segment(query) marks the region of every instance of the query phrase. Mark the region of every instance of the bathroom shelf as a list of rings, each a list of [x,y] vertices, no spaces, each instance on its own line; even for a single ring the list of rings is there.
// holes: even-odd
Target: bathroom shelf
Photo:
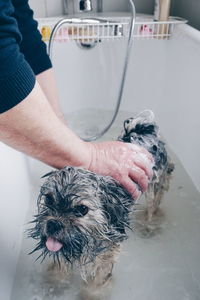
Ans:
[[[54,41],[63,42],[74,41],[78,41],[82,43],[90,43],[95,42],[95,43],[106,40],[114,40],[128,37],[129,33],[130,23],[130,17],[90,17],[86,19],[74,18],[69,17],[69,23],[64,25],[59,29]],[[155,22],[151,16],[140,17],[136,17],[134,32],[134,37],[137,39],[169,39],[173,34],[175,27],[179,25],[187,22],[186,20],[178,17],[170,17],[167,22]],[[54,27],[58,22],[64,18],[63,15],[62,17],[37,19],[39,24],[39,29],[45,42],[48,42],[52,31]],[[66,15],[65,18],[68,18]]]

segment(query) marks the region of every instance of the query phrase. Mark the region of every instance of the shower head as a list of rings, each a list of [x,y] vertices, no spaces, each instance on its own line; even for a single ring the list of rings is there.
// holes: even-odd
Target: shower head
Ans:
[[[79,5],[80,12],[81,11],[85,12],[89,11],[92,11],[92,4],[91,0],[80,0]]]

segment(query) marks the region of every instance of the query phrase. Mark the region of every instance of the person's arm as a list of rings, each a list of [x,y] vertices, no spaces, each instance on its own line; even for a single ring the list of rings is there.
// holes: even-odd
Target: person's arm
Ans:
[[[151,156],[146,150],[139,147],[131,147],[125,143],[117,142],[111,142],[95,144],[86,143],[81,140],[68,128],[59,119],[54,112],[47,100],[38,83],[35,84],[35,77],[30,66],[24,58],[19,49],[19,45],[21,38],[15,19],[13,17],[13,8],[11,0],[2,0],[0,3],[0,140],[5,143],[16,149],[34,157],[54,167],[59,168],[69,165],[83,167],[101,175],[109,175],[118,180],[136,199],[140,193],[137,187],[133,181],[137,182],[144,190],[147,189],[148,179],[151,175]],[[19,3],[21,0],[14,0]]]
[[[54,73],[52,68],[51,68],[37,75],[36,78],[38,82],[46,97],[54,111],[61,121],[65,123],[64,115],[63,115],[59,102],[59,98],[56,84],[55,77]]]
[[[60,121],[53,111],[38,83],[36,83],[35,87],[26,99],[8,111],[0,115],[0,140],[10,146],[46,163],[47,164],[59,169],[67,165],[82,167],[103,175],[109,175],[117,180],[132,194],[134,198],[138,197],[140,193],[133,180],[139,184],[145,191],[147,187],[148,179],[151,175],[151,156],[146,150],[139,147],[132,147],[127,144],[119,142],[111,142],[95,144],[85,142],[80,139],[68,128]]]
[[[13,16],[17,22],[18,27],[20,33],[22,37],[21,41],[19,45],[21,53],[23,53],[27,62],[31,67],[35,75],[37,75],[51,68],[52,68],[52,64],[46,50],[47,49],[46,44],[42,41],[42,37],[38,29],[38,25],[37,21],[33,17],[33,11],[28,4],[29,0],[11,0],[14,7],[14,11]]]
[[[0,3],[0,113],[2,113],[13,107],[27,97],[32,90],[35,84],[35,76],[31,68],[20,51],[19,46],[22,38],[18,28],[16,20],[13,18],[14,8],[11,0],[1,0]]]
[[[0,115],[0,140],[10,146],[18,150],[36,158],[55,168],[61,168],[67,165],[86,167],[89,165],[90,158],[89,147],[61,122],[55,114],[47,100],[38,83],[36,83],[35,87],[26,99],[8,111]]]
[[[34,73],[39,84],[57,116],[64,122],[64,119],[59,103],[58,93],[55,81],[55,77],[53,71],[51,62],[49,57],[47,53],[46,44],[42,41],[42,37],[38,29],[38,23],[34,20],[33,15],[33,11],[29,5],[28,0],[12,0],[15,9],[13,15],[17,21],[20,32],[22,36],[22,40],[20,44],[20,50],[24,55],[26,60],[29,64],[34,72]]]

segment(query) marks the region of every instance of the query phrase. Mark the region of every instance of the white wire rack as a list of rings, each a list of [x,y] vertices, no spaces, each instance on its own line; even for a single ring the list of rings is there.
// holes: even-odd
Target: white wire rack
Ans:
[[[130,23],[129,18],[121,18],[117,17],[113,18],[107,18],[92,19],[88,19],[84,22],[79,19],[74,18],[70,19],[71,23],[63,25],[59,30],[54,40],[60,42],[77,41],[85,43],[98,42],[105,40],[114,40],[128,37]],[[145,18],[137,17],[136,19],[134,31],[134,37],[137,39],[169,39],[173,34],[175,27],[179,25],[187,22],[186,20],[181,18],[175,17],[170,17],[168,21],[164,22],[155,22],[151,16]],[[63,17],[58,18],[48,18],[38,19],[39,27],[41,33],[44,41],[48,42],[52,31],[54,27]]]

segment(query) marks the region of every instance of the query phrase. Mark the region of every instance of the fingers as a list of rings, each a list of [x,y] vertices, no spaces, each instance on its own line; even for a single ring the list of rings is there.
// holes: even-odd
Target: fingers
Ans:
[[[152,163],[148,162],[150,161],[144,158],[146,157],[142,157],[141,155],[137,155],[134,160],[134,165],[135,165],[144,171],[146,175],[149,179],[152,179],[153,175],[153,171],[152,167],[153,167]]]
[[[144,171],[146,175],[149,179],[151,179],[153,175],[153,171],[152,169],[154,164],[154,160],[151,154],[144,148],[134,144],[130,144],[132,145],[129,145],[129,149],[131,148],[133,152],[132,159],[132,165],[135,165]]]
[[[137,200],[141,195],[141,191],[139,191],[137,184],[135,184],[128,176],[126,179],[120,178],[122,179],[118,181],[124,186],[124,187],[131,195],[134,200]]]
[[[149,181],[148,178],[143,170],[137,167],[133,167],[135,168],[130,169],[129,174],[130,179],[139,185],[143,193],[144,192],[147,190]]]
[[[126,144],[133,152],[143,154],[153,163],[154,163],[154,161],[153,157],[150,152],[145,149],[145,148],[135,144]]]
[[[153,171],[152,167],[153,167],[154,160],[152,156],[146,149],[141,147],[137,145],[132,144],[130,148],[130,144],[129,146],[129,150],[131,147],[131,154],[128,150],[126,162],[124,162],[123,167],[127,167],[128,176],[123,178],[123,182],[122,180],[121,183],[130,193],[134,199],[136,199],[141,196],[141,192],[143,192],[147,191],[149,182],[149,179],[152,179],[153,175]]]
[[[136,201],[141,195],[141,193],[146,191],[148,187],[149,179],[151,179],[153,175],[153,171],[152,169],[154,162],[152,155],[144,148],[134,144],[128,144],[121,142],[107,142],[103,143],[95,144],[95,151],[92,159],[90,165],[90,170],[96,173],[103,175],[108,175],[112,177],[120,183],[131,195]]]

